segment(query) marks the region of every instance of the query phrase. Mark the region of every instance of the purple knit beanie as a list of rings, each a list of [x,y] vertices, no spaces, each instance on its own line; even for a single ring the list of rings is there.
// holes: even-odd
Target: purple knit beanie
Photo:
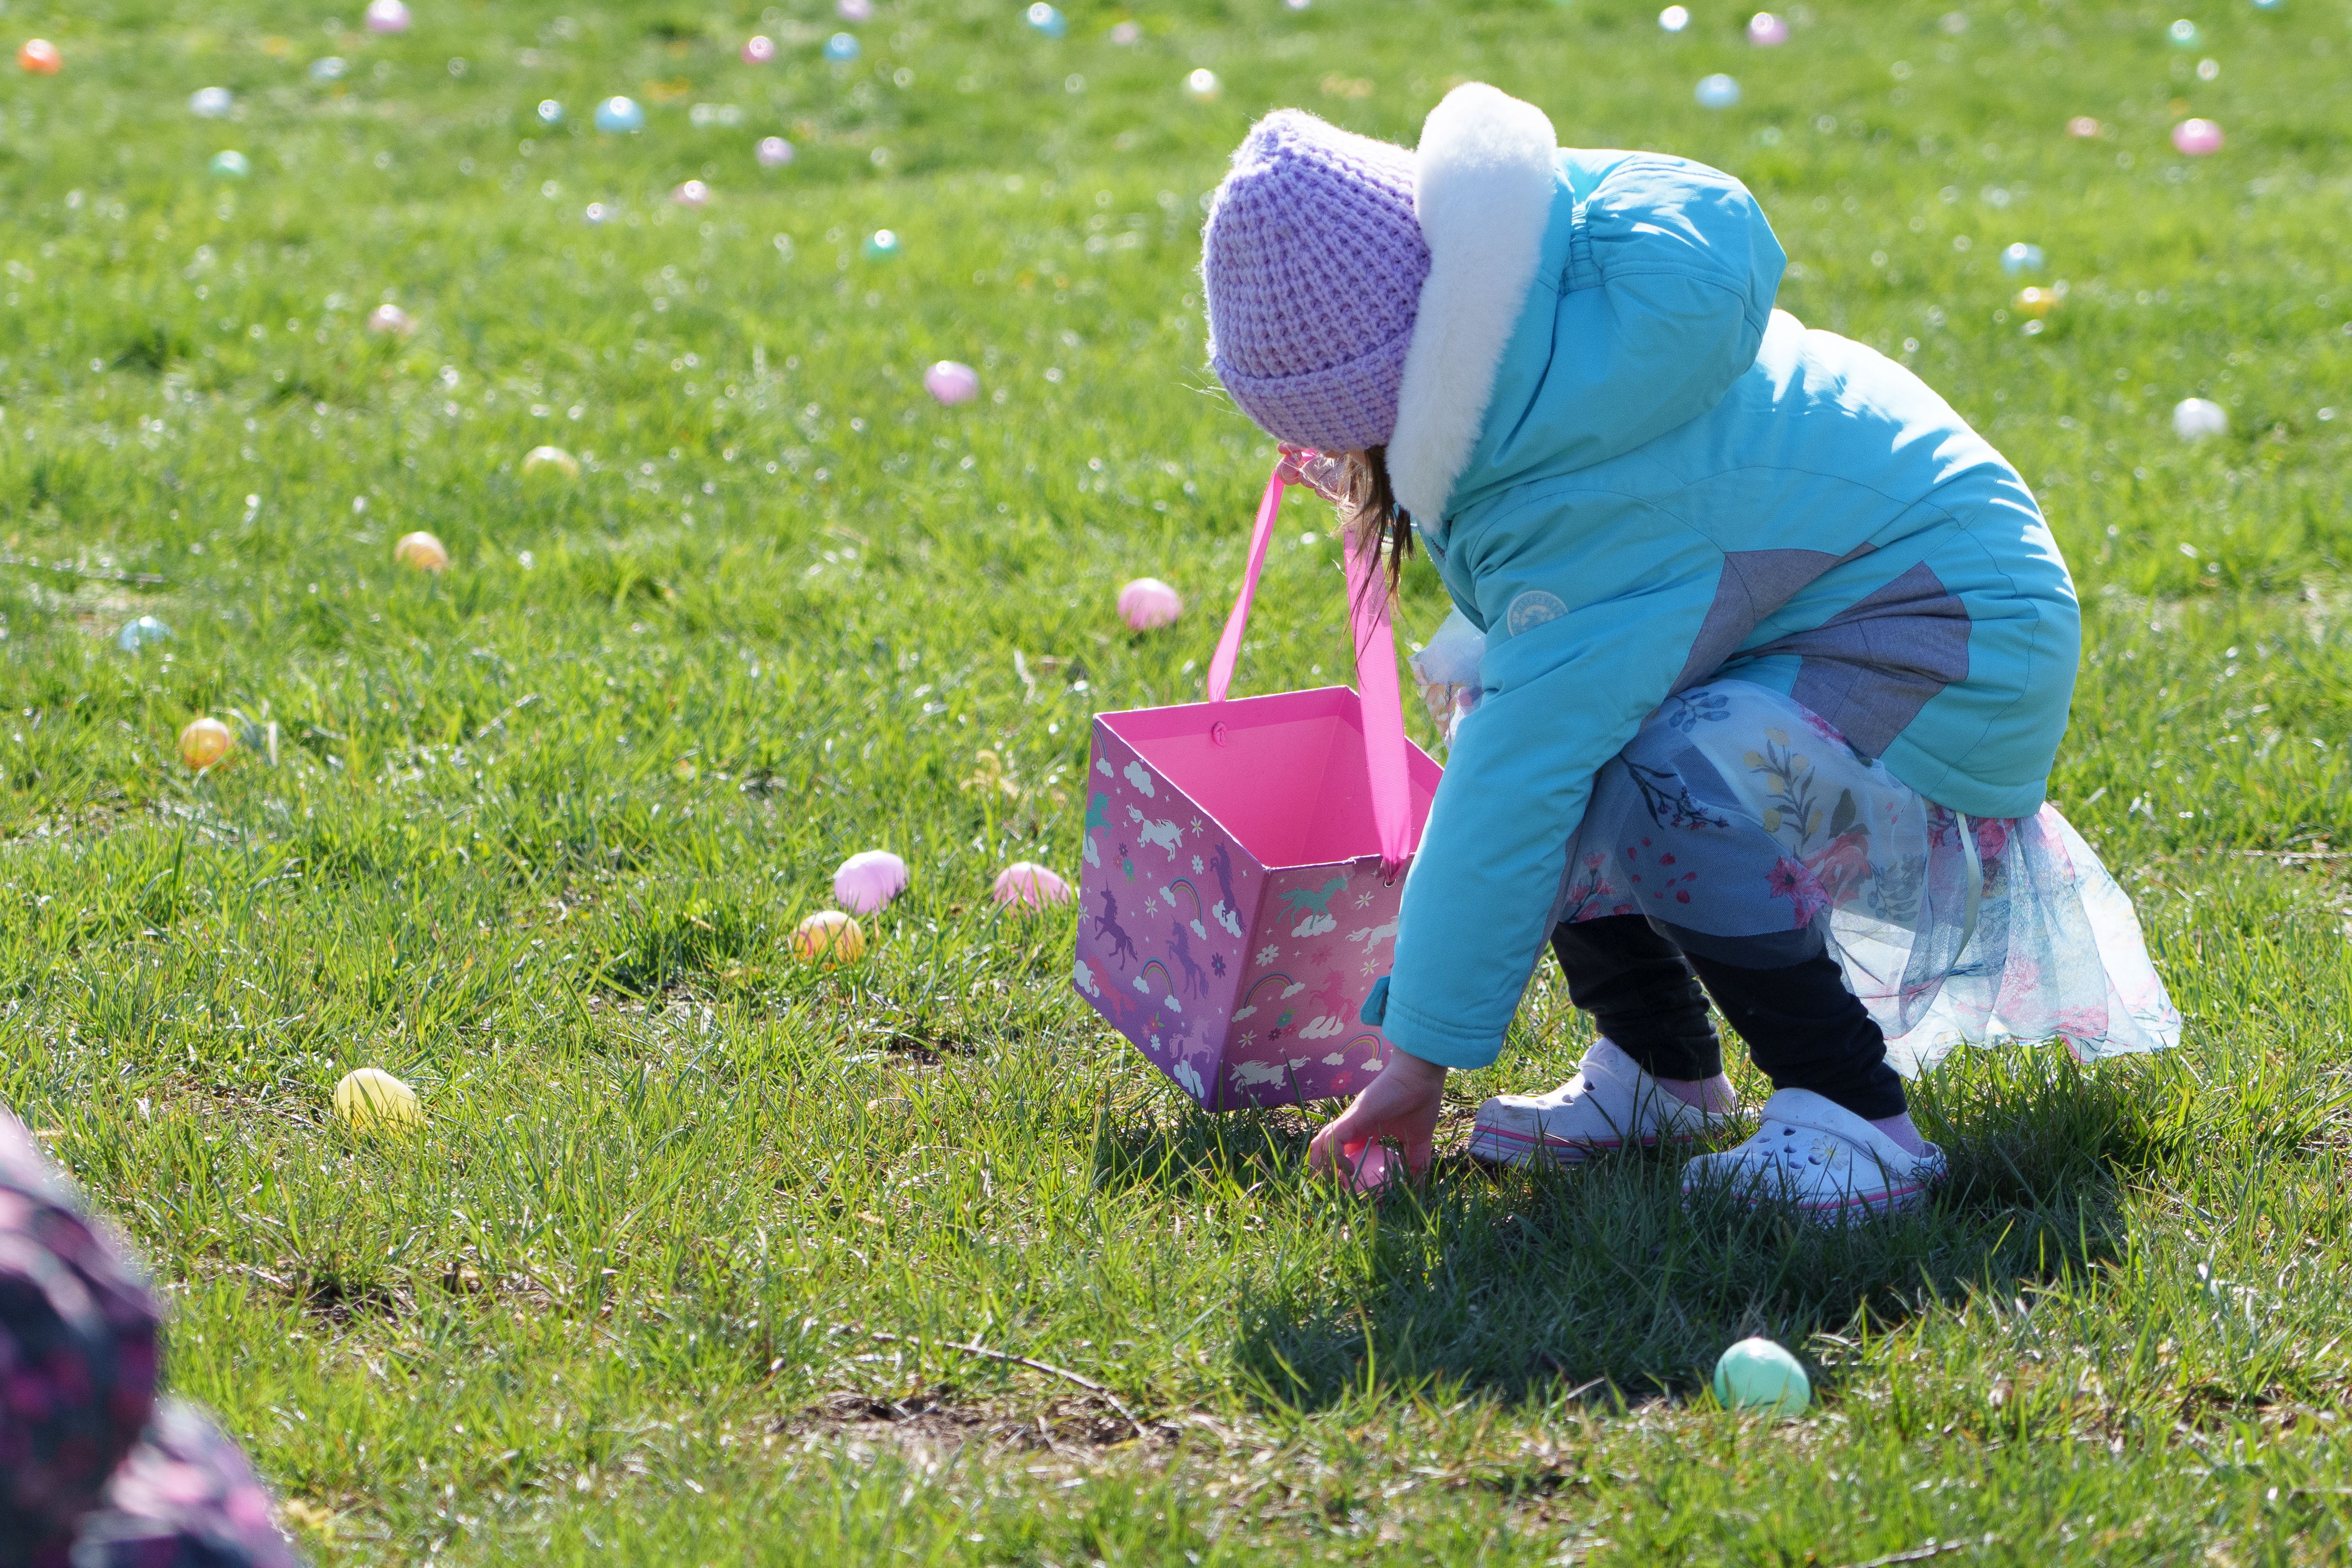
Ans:
[[[1342,131],[1302,110],[1284,110],[1265,117],[1248,133],[1215,197],[1204,231],[1202,271],[1209,317],[1211,365],[1237,404],[1261,426],[1283,442],[1338,452],[1386,444],[1395,429],[1402,368],[1431,258],[1414,210],[1414,154],[1402,147]]]

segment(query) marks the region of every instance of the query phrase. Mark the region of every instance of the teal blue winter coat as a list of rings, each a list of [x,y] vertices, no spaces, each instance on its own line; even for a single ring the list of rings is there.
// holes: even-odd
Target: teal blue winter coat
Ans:
[[[1732,676],[1795,696],[1929,799],[1969,816],[2022,816],[2038,809],[2068,710],[2080,640],[2078,608],[2066,567],[2032,494],[2016,471],[1937,394],[1897,363],[1773,309],[1785,256],[1754,199],[1735,178],[1673,156],[1559,149],[1524,300],[1482,361],[1475,320],[1408,369],[1392,455],[1400,491],[1457,608],[1487,633],[1481,704],[1462,723],[1407,887],[1382,1026],[1397,1047],[1433,1062],[1473,1068],[1494,1059],[1546,939],[1594,775],[1670,692]],[[1478,241],[1431,226],[1431,136],[1423,137],[1423,220],[1435,256],[1432,289],[1479,287]],[[1447,449],[1433,389],[1495,365],[1483,416]],[[1476,205],[1509,222],[1508,201],[1488,195]]]

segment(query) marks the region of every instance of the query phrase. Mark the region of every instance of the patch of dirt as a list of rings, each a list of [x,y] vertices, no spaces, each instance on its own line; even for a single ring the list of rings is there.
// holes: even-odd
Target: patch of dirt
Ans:
[[[1076,1456],[1136,1441],[1136,1428],[1102,1403],[1077,1396],[1035,1405],[1003,1399],[966,1400],[950,1387],[895,1400],[847,1390],[835,1392],[810,1407],[772,1424],[774,1434],[802,1437],[809,1447],[840,1445],[860,1462],[878,1452],[894,1449],[918,1464],[936,1463],[973,1443],[1002,1451]]]

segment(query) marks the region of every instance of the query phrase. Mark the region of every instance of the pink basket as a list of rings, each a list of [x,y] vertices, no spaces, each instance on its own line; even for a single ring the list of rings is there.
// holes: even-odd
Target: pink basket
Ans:
[[[1386,1062],[1390,1045],[1359,1016],[1374,979],[1390,968],[1405,865],[1428,813],[1442,769],[1404,736],[1386,601],[1369,552],[1347,552],[1361,696],[1343,686],[1226,701],[1234,665],[1286,482],[1278,468],[1261,506],[1245,581],[1211,668],[1208,702],[1097,715],[1094,727],[1074,983],[1087,1002],[1207,1110],[1299,1103],[1356,1093]]]

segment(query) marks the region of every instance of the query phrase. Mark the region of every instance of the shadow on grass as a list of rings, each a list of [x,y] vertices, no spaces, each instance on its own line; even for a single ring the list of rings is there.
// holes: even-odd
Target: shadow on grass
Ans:
[[[2148,1147],[2129,1068],[2084,1072],[2054,1051],[1969,1059],[1914,1088],[1915,1114],[1951,1160],[1951,1179],[1923,1213],[1832,1230],[1720,1199],[1685,1206],[1677,1184],[1685,1152],[1622,1154],[1568,1170],[1490,1172],[1461,1157],[1442,1158],[1433,1183],[1365,1205],[1324,1268],[1286,1269],[1244,1310],[1235,1371],[1271,1405],[1320,1409],[1384,1386],[1546,1404],[1579,1388],[1592,1399],[1678,1397],[1696,1392],[1722,1346],[1747,1334],[1769,1334],[1803,1353],[1814,1335],[1878,1334],[1937,1300],[1987,1290],[2005,1300],[2025,1287],[2115,1258],[2124,1243],[2118,1178],[2163,1153]],[[1196,1118],[1104,1152],[1097,1175],[1111,1182],[1237,1184],[1298,1177],[1304,1136],[1276,1117]]]

